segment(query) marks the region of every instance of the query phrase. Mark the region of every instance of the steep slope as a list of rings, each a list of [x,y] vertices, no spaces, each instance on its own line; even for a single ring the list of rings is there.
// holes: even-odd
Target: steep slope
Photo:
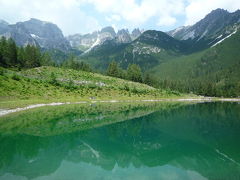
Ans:
[[[38,20],[39,19],[31,19],[28,21],[23,22],[24,27],[25,27],[33,38],[34,39],[37,41],[40,46],[41,47],[47,49],[58,49],[64,51],[66,51],[70,49],[70,47],[69,43],[64,37],[62,32],[57,26],[57,25],[50,23]]]
[[[226,96],[233,96],[235,97],[240,96],[240,37],[240,31],[238,31],[219,43],[214,46],[213,47],[201,52],[192,54],[187,56],[183,56],[162,64],[161,64],[150,71],[157,77],[163,81],[166,81],[167,86],[175,88],[179,88],[181,85],[180,89],[189,91],[193,91],[197,90],[201,94],[201,88],[209,88],[209,92],[205,95]]]
[[[35,45],[37,45],[44,49],[56,49],[67,52],[71,48],[69,43],[65,38],[63,35],[61,30],[56,25],[49,22],[39,21],[41,20],[35,19],[30,19],[29,21],[21,22],[11,25],[4,23],[0,23],[0,36],[5,36],[8,38],[13,38],[19,46],[24,46],[28,44]]]
[[[214,10],[210,13],[204,18],[195,24],[191,26],[181,27],[171,31],[167,32],[169,35],[177,39],[182,40],[186,40],[189,44],[191,47],[192,51],[201,50],[205,48],[211,47],[213,45],[217,42],[225,38],[234,32],[239,25],[240,21],[240,10],[235,11],[237,12],[229,13],[228,11],[221,9],[217,9],[215,10]]]
[[[122,29],[120,30],[116,33],[113,27],[109,26],[107,27],[105,27],[99,31],[95,31],[95,32],[82,35],[80,34],[76,34],[68,36],[67,38],[73,48],[79,49],[83,51],[89,52],[95,47],[101,45],[105,43],[105,41],[113,40],[117,42],[115,43],[122,44],[129,43],[137,38],[141,35],[141,31],[139,29],[135,29],[131,32],[133,33],[129,33],[128,29]]]
[[[0,34],[2,34],[8,31],[9,29],[8,24],[9,26],[8,22],[5,21],[0,19]]]
[[[203,19],[198,22],[192,26],[182,27],[176,29],[169,32],[167,33],[170,35],[175,38],[183,40],[192,39],[200,39],[204,37],[210,38],[215,36],[220,32],[224,30],[227,26],[232,26],[236,23],[240,23],[240,10],[235,11],[237,12],[229,13],[228,11],[221,9],[218,9],[214,10],[210,13]]]
[[[126,30],[124,29],[120,30],[119,30],[116,36],[116,39],[118,43],[128,43],[132,41],[131,37],[127,29]]]

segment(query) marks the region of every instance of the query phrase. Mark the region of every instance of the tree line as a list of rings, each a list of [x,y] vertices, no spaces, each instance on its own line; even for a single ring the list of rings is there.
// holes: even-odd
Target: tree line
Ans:
[[[51,56],[49,52],[44,52],[37,46],[28,44],[27,46],[23,47],[18,47],[15,42],[12,38],[7,39],[4,36],[0,38],[0,65],[1,67],[17,69],[27,68],[31,68],[43,66],[56,66],[60,67],[73,69],[78,70],[88,71],[91,72],[92,68],[88,64],[81,61],[78,61],[74,56],[70,55],[66,60],[59,64],[55,63]]]
[[[33,45],[28,45],[24,47],[18,47],[15,42],[12,38],[6,39],[5,37],[1,37],[0,42],[0,66],[7,68],[20,68],[18,69],[25,68],[29,68],[38,67],[44,65],[54,65],[54,63],[49,54],[45,52],[46,53],[42,53],[38,47]]]
[[[126,70],[122,69],[116,61],[113,61],[109,63],[106,73],[106,75],[119,78],[128,80],[136,82],[143,83],[153,86],[156,86],[156,79],[155,79],[147,73],[144,74],[141,69],[139,65],[135,64],[129,64]]]

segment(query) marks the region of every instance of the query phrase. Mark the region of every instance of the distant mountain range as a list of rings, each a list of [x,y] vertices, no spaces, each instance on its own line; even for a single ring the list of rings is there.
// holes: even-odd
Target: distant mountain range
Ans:
[[[139,64],[142,68],[146,70],[176,57],[187,55],[207,49],[218,44],[237,32],[239,28],[240,18],[240,12],[239,10],[233,13],[230,13],[222,9],[216,9],[209,14],[203,19],[192,26],[182,27],[176,29],[165,33],[165,32],[150,30],[144,32],[137,38],[129,42],[125,40],[125,44],[121,43],[118,43],[111,38],[106,40],[99,44],[95,44],[88,53],[82,55],[83,59],[87,59],[87,61],[99,68],[105,69],[110,60],[116,60],[122,67],[126,67],[130,63],[134,63]]]
[[[21,22],[14,24],[8,24],[5,20],[0,20],[0,36],[4,36],[8,38],[13,38],[19,46],[24,46],[28,44],[39,46],[43,49],[51,50],[52,49],[68,53],[75,49],[80,52],[75,53],[77,54],[82,54],[80,57],[99,69],[106,69],[108,63],[112,60],[117,61],[121,66],[126,67],[130,63],[135,63],[140,65],[145,70],[149,69],[161,63],[182,55],[187,55],[207,49],[216,45],[237,32],[240,22],[240,9],[232,13],[222,9],[216,9],[210,13],[203,19],[191,26],[183,26],[168,32],[164,32],[151,30],[143,31],[135,29],[130,33],[128,29],[123,29],[115,32],[114,28],[109,26],[94,32],[86,34],[76,34],[65,37],[58,26],[49,22],[46,22],[35,19],[30,19],[29,21]]]
[[[216,9],[209,14],[203,19],[192,26],[184,26],[165,33],[159,31],[155,31],[155,38],[153,31],[144,31],[137,28],[130,33],[128,29],[122,29],[117,32],[110,26],[94,32],[86,34],[75,34],[64,37],[60,28],[55,24],[38,20],[33,18],[28,21],[23,22],[19,22],[15,24],[10,24],[3,20],[0,20],[0,36],[11,37],[16,41],[17,45],[22,46],[29,44],[39,46],[44,49],[57,49],[66,52],[73,48],[85,52],[84,54],[91,54],[91,52],[96,53],[96,51],[108,48],[106,45],[111,45],[123,47],[123,44],[130,44],[135,47],[134,52],[136,51],[137,43],[144,41],[145,45],[151,43],[151,47],[156,45],[152,41],[156,41],[157,43],[155,48],[160,48],[168,50],[168,48],[159,46],[160,44],[167,46],[168,42],[164,41],[172,38],[166,36],[168,35],[179,41],[175,41],[176,50],[188,49],[184,52],[194,52],[208,48],[227,37],[232,33],[234,33],[240,22],[240,10],[232,13],[222,9]],[[171,40],[169,46],[173,45]],[[146,45],[145,49],[150,49]],[[141,44],[137,49],[141,48]],[[104,46],[100,48],[99,46]],[[105,42],[110,41],[112,42]]]

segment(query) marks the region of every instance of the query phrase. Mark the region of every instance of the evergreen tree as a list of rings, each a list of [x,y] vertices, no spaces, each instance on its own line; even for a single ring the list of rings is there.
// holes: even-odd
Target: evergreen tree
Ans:
[[[156,85],[155,82],[154,78],[149,75],[151,74],[148,73],[146,74],[145,74],[143,82],[148,85],[152,86]]]
[[[17,52],[17,47],[14,40],[11,38],[7,40],[7,45],[5,53],[5,61],[8,67],[15,67],[19,66]]]
[[[56,65],[54,61],[52,59],[49,53],[47,52],[46,52],[41,55],[41,59],[40,62],[41,66],[55,66]]]
[[[76,59],[77,58],[71,55],[67,60],[63,62],[61,66],[67,68],[78,70],[86,71],[88,72],[92,72],[92,69],[89,64],[83,62]]]
[[[112,61],[109,65],[107,71],[106,75],[107,74],[109,76],[115,77],[119,77],[120,74],[118,64],[114,61]]]
[[[36,46],[27,45],[25,48],[25,58],[24,56],[25,65],[27,68],[38,67],[40,66],[41,56],[41,54],[39,48],[35,47]]]
[[[19,47],[21,48],[18,48],[18,62],[20,66],[21,67],[25,67],[25,49],[23,47]]]
[[[134,64],[130,64],[127,69],[127,75],[129,80],[137,82],[142,82],[142,72],[140,67],[139,66],[139,65]]]
[[[4,67],[7,67],[6,58],[5,59],[6,54],[7,42],[5,37],[3,37],[5,36],[1,37],[0,44],[0,65]]]

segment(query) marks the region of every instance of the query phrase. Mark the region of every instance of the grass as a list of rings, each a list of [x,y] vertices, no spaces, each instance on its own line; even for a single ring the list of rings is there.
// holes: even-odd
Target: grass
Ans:
[[[56,102],[69,102],[88,101],[111,100],[136,100],[151,99],[174,98],[184,97],[189,96],[176,92],[165,90],[156,89],[147,85],[133,82],[111,77],[105,76],[99,74],[53,67],[40,67],[16,72],[5,69],[1,69],[0,78],[0,108],[12,108],[21,107],[32,104]]]

